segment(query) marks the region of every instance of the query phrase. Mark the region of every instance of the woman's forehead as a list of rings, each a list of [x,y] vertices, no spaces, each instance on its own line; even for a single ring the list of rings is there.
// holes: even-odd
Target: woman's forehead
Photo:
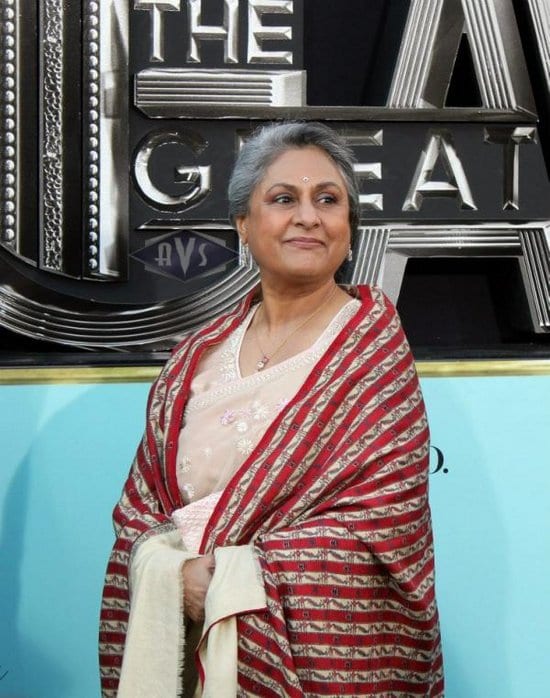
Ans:
[[[265,186],[272,182],[281,180],[290,184],[299,184],[317,181],[334,181],[345,188],[345,183],[338,167],[327,153],[317,146],[307,146],[305,147],[288,149],[276,157],[267,168],[260,184]]]

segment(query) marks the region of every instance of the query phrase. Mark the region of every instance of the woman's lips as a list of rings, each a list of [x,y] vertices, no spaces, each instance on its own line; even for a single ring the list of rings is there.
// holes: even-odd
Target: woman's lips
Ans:
[[[313,249],[319,247],[323,247],[324,243],[317,239],[305,237],[294,237],[285,241],[285,243],[303,249]]]

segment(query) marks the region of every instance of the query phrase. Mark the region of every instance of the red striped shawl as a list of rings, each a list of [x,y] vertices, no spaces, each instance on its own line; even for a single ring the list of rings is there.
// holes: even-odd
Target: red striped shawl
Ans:
[[[428,426],[413,360],[395,310],[379,290],[360,287],[361,307],[314,367],[300,390],[268,429],[263,438],[227,486],[209,522],[201,545],[204,553],[218,546],[245,544],[252,540],[261,565],[268,599],[267,610],[239,616],[239,695],[268,697],[337,696],[443,696],[443,674],[437,609],[435,600],[432,535],[428,498]],[[116,696],[129,609],[128,569],[133,548],[147,537],[172,528],[168,515],[182,504],[176,481],[177,439],[193,373],[205,348],[220,341],[242,321],[252,300],[250,296],[233,312],[187,339],[178,347],[150,391],[147,428],[114,516],[117,539],[108,565],[101,618],[100,645],[103,696]]]

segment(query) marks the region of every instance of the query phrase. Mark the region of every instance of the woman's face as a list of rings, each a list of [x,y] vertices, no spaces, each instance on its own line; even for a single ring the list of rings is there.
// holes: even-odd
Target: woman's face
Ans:
[[[251,252],[259,267],[263,282],[292,285],[307,283],[323,283],[332,277],[346,257],[350,244],[349,205],[345,182],[337,166],[321,149],[312,146],[285,151],[268,168],[263,179],[254,190],[249,203],[249,213],[237,219],[237,228],[243,242],[248,243]]]

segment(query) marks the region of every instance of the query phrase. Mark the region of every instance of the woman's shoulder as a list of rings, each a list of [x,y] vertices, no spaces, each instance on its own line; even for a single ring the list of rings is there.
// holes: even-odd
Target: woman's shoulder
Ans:
[[[352,297],[356,298],[360,301],[364,313],[382,313],[391,316],[397,316],[398,314],[395,305],[380,286],[363,284],[365,285],[360,285],[347,287],[348,292]]]

